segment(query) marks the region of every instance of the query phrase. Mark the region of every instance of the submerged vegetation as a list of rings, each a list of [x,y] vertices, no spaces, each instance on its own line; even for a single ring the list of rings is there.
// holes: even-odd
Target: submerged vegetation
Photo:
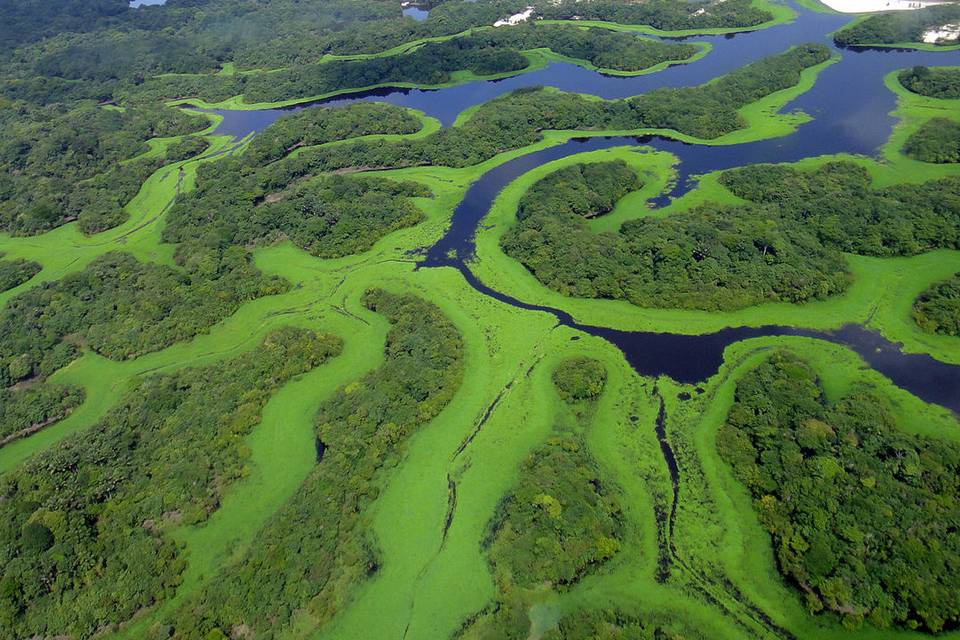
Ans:
[[[960,606],[955,596],[960,588],[955,567],[960,554],[960,540],[951,532],[960,511],[960,446],[951,441],[903,433],[888,401],[868,388],[854,388],[842,399],[828,403],[815,372],[797,356],[779,352],[738,381],[734,403],[716,442],[722,457],[732,465],[735,476],[750,489],[758,516],[772,536],[779,569],[802,591],[810,612],[832,611],[853,627],[866,621],[878,628],[899,625],[936,632],[958,623]]]

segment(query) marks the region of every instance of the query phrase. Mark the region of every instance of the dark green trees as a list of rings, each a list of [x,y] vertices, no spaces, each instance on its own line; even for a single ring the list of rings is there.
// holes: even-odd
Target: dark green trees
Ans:
[[[960,447],[955,442],[910,435],[899,429],[888,401],[868,388],[856,388],[838,403],[828,404],[814,370],[790,353],[778,353],[743,377],[737,384],[734,403],[717,439],[719,451],[751,493],[758,516],[771,535],[780,571],[802,591],[810,611],[833,611],[851,625],[866,621],[881,628],[896,625],[936,632],[960,621],[960,601],[955,597],[960,589],[960,540],[954,531],[960,514]]]
[[[901,71],[897,76],[901,84],[912,92],[929,97],[944,99],[960,99],[960,68],[950,67],[935,67],[918,66]]]
[[[231,361],[144,379],[95,426],[34,457],[0,481],[0,633],[4,638],[65,635],[88,639],[102,629],[130,618],[138,610],[172,595],[186,564],[169,532],[180,523],[193,524],[204,521],[218,507],[225,488],[241,476],[247,452],[242,439],[259,423],[261,410],[274,390],[285,381],[317,366],[341,351],[340,338],[289,327],[269,334],[260,347]]]
[[[914,302],[913,317],[917,324],[925,331],[952,336],[960,336],[960,274],[955,274],[951,279],[934,285],[922,293]]]
[[[919,161],[944,164],[960,162],[960,123],[946,118],[931,118],[925,122],[908,138],[904,147],[904,154]]]

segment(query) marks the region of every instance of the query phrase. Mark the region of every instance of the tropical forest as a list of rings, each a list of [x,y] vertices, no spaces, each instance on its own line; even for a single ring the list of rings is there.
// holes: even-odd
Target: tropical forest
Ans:
[[[0,640],[960,640],[960,1],[945,0],[0,0]]]

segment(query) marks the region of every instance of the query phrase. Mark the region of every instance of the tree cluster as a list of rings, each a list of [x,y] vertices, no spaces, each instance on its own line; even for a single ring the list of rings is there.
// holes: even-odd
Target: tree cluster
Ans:
[[[248,451],[242,442],[260,421],[261,410],[274,391],[288,379],[310,370],[341,352],[340,338],[287,327],[269,334],[254,352],[213,365],[144,378],[96,425],[31,458],[26,464],[0,479],[0,635],[7,638],[54,637],[90,638],[130,618],[139,610],[172,596],[186,565],[171,531],[180,524],[201,524],[216,510],[227,487],[243,475]]]
[[[0,447],[22,437],[28,436],[61,419],[83,402],[85,395],[81,387],[70,385],[37,384],[19,388],[0,389]]]
[[[960,68],[954,67],[936,67],[917,66],[901,71],[898,75],[899,82],[910,91],[925,96],[942,99],[960,99]]]
[[[907,156],[920,161],[943,164],[960,162],[960,122],[946,118],[937,118],[928,119],[908,138],[904,146],[904,152]]]
[[[38,263],[22,259],[14,260],[0,260],[0,292],[6,291],[15,287],[27,281],[42,270],[42,266]]]
[[[925,331],[935,333],[952,336],[960,336],[960,272],[946,281],[938,283],[932,286],[918,296],[914,303],[912,315],[918,326]]]
[[[95,260],[82,271],[70,274],[60,280],[41,284],[10,299],[0,314],[0,388],[33,377],[45,377],[77,358],[85,348],[115,360],[129,359],[193,337],[231,314],[244,302],[263,296],[285,291],[288,285],[282,279],[265,277],[256,270],[247,254],[239,247],[230,247],[219,257],[209,253],[184,270],[151,263],[140,263],[132,255],[116,252],[107,253]]]
[[[946,24],[960,21],[960,5],[953,3],[945,3],[908,11],[894,11],[875,14],[834,33],[834,40],[838,46],[864,46],[882,44],[915,43],[921,42],[923,33],[929,29],[941,27]]]
[[[837,403],[828,403],[814,370],[796,356],[782,351],[738,380],[733,406],[716,439],[719,452],[753,496],[755,511],[771,535],[779,570],[800,589],[811,612],[832,611],[853,627],[865,621],[877,627],[902,626],[936,632],[960,622],[960,572],[960,540],[955,531],[960,512],[960,446],[951,441],[911,435],[900,429],[887,399],[869,387],[856,387]]]
[[[123,207],[135,195],[146,178],[164,163],[163,157],[136,158],[150,149],[145,142],[152,138],[179,136],[207,127],[208,121],[179,110],[160,107],[147,107],[126,109],[108,108],[88,102],[70,106],[58,105],[40,108],[23,105],[0,116],[0,206],[0,230],[17,235],[30,235],[44,232],[78,218],[83,231],[91,233],[115,226],[128,217]]]
[[[590,2],[575,0],[562,0],[548,3],[538,9],[538,16],[555,19],[581,19],[608,21],[620,24],[647,25],[667,31],[721,28],[744,28],[756,26],[772,19],[772,15],[767,11],[754,6],[749,0],[697,0],[689,2],[674,2],[670,0],[649,0],[642,2],[625,2],[614,0],[594,0]]]
[[[166,623],[151,629],[152,637],[197,640],[229,637],[234,628],[247,628],[264,640],[281,636],[295,610],[307,609],[315,620],[327,621],[341,604],[349,587],[378,571],[375,544],[366,528],[363,514],[379,493],[380,476],[401,461],[406,439],[436,416],[449,402],[463,378],[463,345],[460,333],[437,307],[414,295],[374,290],[366,292],[362,302],[390,322],[382,365],[338,390],[318,411],[316,435],[323,446],[324,456],[295,494],[256,535],[243,557],[222,571]]]

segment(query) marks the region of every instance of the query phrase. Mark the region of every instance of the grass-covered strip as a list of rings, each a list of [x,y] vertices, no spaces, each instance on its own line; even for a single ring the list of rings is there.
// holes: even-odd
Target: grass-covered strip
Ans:
[[[287,504],[265,525],[248,552],[170,619],[175,638],[214,638],[229,635],[237,626],[252,629],[259,637],[270,638],[284,631],[294,610],[308,607],[317,624],[329,619],[354,585],[377,571],[376,545],[364,528],[363,513],[378,493],[377,473],[396,465],[402,457],[404,440],[444,409],[463,378],[463,348],[460,334],[436,307],[418,297],[375,290],[367,293],[364,302],[370,309],[385,316],[392,325],[387,337],[384,362],[379,368],[342,388],[334,397],[321,406],[317,420],[317,439],[324,446],[322,460]],[[156,627],[154,631],[164,637],[171,627]]]
[[[126,162],[150,150],[147,141],[154,138],[178,136],[205,128],[208,122],[180,110],[145,106],[123,110],[86,103],[40,107],[8,103],[0,112],[0,230],[16,235],[29,235],[44,232],[79,217],[83,231],[94,232],[117,225],[127,217],[122,208],[137,192],[144,180],[164,163],[148,158]]]
[[[630,99],[607,101],[580,95],[536,88],[519,90],[481,105],[459,121],[457,126],[438,131],[421,139],[398,141],[390,144],[362,141],[323,149],[307,150],[269,168],[277,180],[284,184],[302,175],[348,168],[388,168],[427,164],[454,167],[465,167],[486,161],[501,153],[535,144],[545,139],[543,130],[610,130],[669,129],[689,136],[712,139],[747,128],[753,121],[738,113],[740,109],[798,85],[805,71],[826,63],[830,58],[828,49],[819,45],[804,45],[745,66],[705,85],[690,88],[658,89]]]
[[[38,384],[19,389],[14,388],[0,389],[0,447],[20,438],[27,437],[65,416],[84,400],[83,388],[71,385],[54,385]]]
[[[948,280],[936,284],[925,291],[915,300],[913,308],[913,317],[919,327],[925,331],[952,336],[960,336],[960,272]]]
[[[279,278],[266,278],[255,269],[243,249],[235,247],[224,251],[219,260],[214,255],[197,256],[188,274],[165,266],[139,262],[129,254],[114,252],[103,255],[82,271],[26,291],[11,299],[0,313],[0,382],[7,386],[27,378],[38,376],[46,377],[78,357],[85,348],[116,360],[129,359],[195,336],[232,313],[242,302],[286,290],[287,284]]]
[[[908,138],[904,147],[904,152],[907,156],[919,161],[942,164],[960,162],[960,122],[944,118],[932,118],[925,122]]]
[[[905,11],[894,11],[867,16],[834,33],[834,41],[841,46],[894,45],[921,48],[932,50],[951,50],[960,47],[955,41],[938,44],[927,44],[922,41],[922,34],[929,29],[939,28],[949,23],[955,23],[960,17],[960,6],[954,3],[947,3],[939,5],[928,6],[917,10]]]
[[[466,71],[473,76],[494,76],[525,71],[535,61],[527,54],[537,49],[546,49],[566,58],[585,62],[594,67],[629,73],[635,73],[672,62],[684,62],[701,53],[704,48],[699,45],[663,42],[605,29],[554,24],[542,25],[533,24],[478,30],[443,41],[428,42],[399,54],[351,59],[336,58],[264,72],[244,74],[191,76],[164,75],[151,78],[140,91],[168,99],[199,98],[206,102],[218,102],[232,96],[242,95],[244,102],[256,104],[311,98],[369,86],[406,84],[434,86],[447,84]]]
[[[39,263],[33,261],[21,259],[15,260],[0,260],[0,292],[6,291],[22,284],[30,279],[40,271],[42,267]]]
[[[936,67],[916,66],[909,69],[905,69],[898,73],[897,78],[902,86],[914,93],[924,96],[941,99],[960,99],[960,67]]]
[[[814,370],[797,357],[784,353],[775,355],[739,380],[727,423],[717,435],[720,455],[733,466],[734,473],[751,491],[761,521],[772,534],[779,568],[805,592],[810,611],[827,610],[844,616],[846,623],[855,625],[865,620],[880,628],[898,624],[938,631],[958,620],[956,571],[960,549],[950,531],[960,508],[956,499],[960,476],[960,448],[953,442],[908,435],[898,430],[895,414],[885,399],[868,388],[855,387],[839,401],[827,402]]]
[[[289,327],[268,335],[261,346],[250,354],[212,366],[145,378],[91,430],[35,457],[0,483],[3,550],[3,590],[0,599],[0,626],[9,637],[68,634],[77,638],[88,638],[104,628],[129,618],[138,610],[171,595],[185,566],[167,530],[179,523],[201,523],[216,509],[227,486],[241,476],[247,455],[242,438],[258,424],[262,407],[278,385],[315,367],[341,351],[340,338]]]

